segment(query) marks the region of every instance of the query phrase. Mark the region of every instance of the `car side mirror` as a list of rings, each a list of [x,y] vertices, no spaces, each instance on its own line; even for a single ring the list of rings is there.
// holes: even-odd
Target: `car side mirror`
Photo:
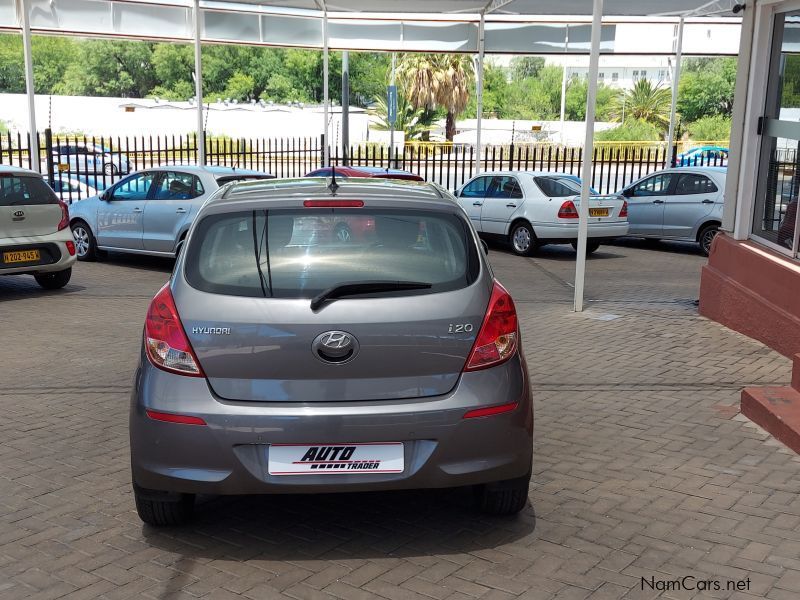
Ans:
[[[487,243],[485,240],[481,239],[480,241],[483,249],[484,254],[487,255],[489,254],[489,248]]]
[[[456,197],[460,197],[461,193],[461,190],[457,190],[454,192],[454,196]]]
[[[628,189],[623,190],[622,195],[623,196],[627,198],[629,198],[633,196],[633,190],[632,188],[628,188]]]
[[[110,190],[105,190],[99,195],[99,199],[102,201],[109,201],[111,196]]]

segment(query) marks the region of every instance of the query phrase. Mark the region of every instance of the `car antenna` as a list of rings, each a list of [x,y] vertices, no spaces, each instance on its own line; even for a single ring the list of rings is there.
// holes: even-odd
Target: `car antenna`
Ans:
[[[335,170],[335,166],[331,165],[331,181],[328,188],[333,196],[336,196],[337,190],[340,188],[336,181]]]

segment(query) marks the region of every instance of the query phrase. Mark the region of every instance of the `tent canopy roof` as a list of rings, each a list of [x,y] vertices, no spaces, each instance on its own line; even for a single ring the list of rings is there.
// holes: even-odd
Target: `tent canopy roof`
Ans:
[[[479,14],[531,16],[592,16],[593,0],[404,0],[400,2],[393,0],[233,0],[238,3],[254,4],[287,11],[314,11],[326,10],[330,13],[391,13],[402,16],[431,14],[448,15],[453,17]],[[737,3],[733,0],[637,0],[605,0],[603,12],[604,16],[633,17],[658,16],[733,16],[732,8]],[[219,0],[223,4],[229,0]]]

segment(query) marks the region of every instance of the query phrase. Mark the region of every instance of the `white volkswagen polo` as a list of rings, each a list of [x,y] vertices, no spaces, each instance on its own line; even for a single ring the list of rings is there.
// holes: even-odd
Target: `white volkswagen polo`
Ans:
[[[471,179],[455,194],[481,236],[499,238],[509,243],[516,254],[529,256],[540,246],[548,244],[571,244],[577,248],[578,227],[581,185],[579,178],[567,174],[550,172],[508,171],[483,173]],[[593,195],[589,197],[588,253],[596,251],[604,240],[610,240],[628,234],[627,203],[623,197],[616,195]]]

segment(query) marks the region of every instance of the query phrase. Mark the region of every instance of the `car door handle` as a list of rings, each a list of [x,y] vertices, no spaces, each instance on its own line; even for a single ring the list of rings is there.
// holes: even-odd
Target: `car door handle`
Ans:
[[[188,211],[184,208],[178,208],[176,211],[176,213],[180,214],[184,214]]]
[[[142,209],[138,207],[134,207],[136,208],[133,208],[133,212],[136,213],[141,213],[142,211]]]
[[[507,206],[505,207],[514,208],[517,206],[517,205],[513,203],[509,203],[505,205]]]
[[[706,204],[714,204],[714,201],[709,199],[705,199],[701,201],[703,202],[701,203]]]
[[[482,206],[482,202],[473,202],[473,206]]]
[[[662,204],[665,202],[662,200],[653,200],[652,203],[655,204]]]

